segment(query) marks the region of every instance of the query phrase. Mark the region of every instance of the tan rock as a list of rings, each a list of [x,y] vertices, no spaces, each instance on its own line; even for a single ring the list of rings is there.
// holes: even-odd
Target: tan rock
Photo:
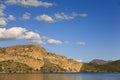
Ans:
[[[56,65],[65,70],[68,72],[79,72],[82,66],[82,63],[76,61],[72,59],[67,59],[67,57],[51,53],[49,53],[44,49],[46,48],[43,48],[37,45],[17,45],[19,46],[15,46],[4,48],[0,48],[0,61],[13,60],[13,61],[23,63],[31,67],[35,70],[38,69],[36,70],[40,70],[44,65],[46,63],[45,60],[48,60],[49,63],[52,64]]]

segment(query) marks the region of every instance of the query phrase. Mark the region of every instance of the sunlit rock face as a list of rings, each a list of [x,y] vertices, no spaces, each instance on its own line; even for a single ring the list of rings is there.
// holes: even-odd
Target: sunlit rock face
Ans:
[[[40,67],[42,67],[44,65],[43,56],[45,53],[46,52],[45,49],[42,48],[36,45],[23,45],[19,46],[14,46],[5,48],[1,48],[0,51],[0,61],[10,60],[14,60],[13,61],[22,63],[26,64],[34,69],[40,69]]]
[[[82,63],[76,61],[72,59],[67,59],[67,57],[59,55],[53,54],[54,53],[49,53],[44,49],[46,48],[43,48],[37,45],[20,45],[16,46],[8,47],[4,48],[0,48],[0,61],[2,61],[13,60],[11,61],[22,63],[27,65],[35,70],[41,70],[45,72],[79,72],[82,66]]]

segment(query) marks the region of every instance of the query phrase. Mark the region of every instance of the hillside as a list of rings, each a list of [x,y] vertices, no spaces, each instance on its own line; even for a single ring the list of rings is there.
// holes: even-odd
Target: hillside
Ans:
[[[22,64],[26,65],[27,71],[30,72],[28,68],[29,66],[30,70],[34,71],[45,72],[79,72],[82,66],[82,63],[76,61],[72,59],[67,59],[67,57],[51,53],[48,52],[44,49],[46,48],[43,48],[37,45],[16,45],[18,46],[13,46],[4,48],[0,48],[0,61],[1,65],[4,61],[8,61],[4,63],[10,64],[11,62],[11,60],[14,66],[6,65],[7,66],[3,65],[5,66],[3,67],[7,69],[2,71],[5,72],[9,72],[7,71],[12,70],[15,72],[19,72],[20,71],[19,67],[15,67],[15,65],[20,64],[20,65]],[[16,70],[17,71],[14,71],[13,68]],[[9,68],[9,69],[7,68],[8,66]],[[23,71],[22,71],[20,72],[25,72]],[[22,67],[21,65],[20,68]],[[24,70],[24,65],[23,68]]]
[[[8,60],[9,61],[1,61],[0,64],[0,72],[3,73],[24,73],[22,72],[26,73],[29,72],[33,72],[33,69],[25,64],[21,63]]]
[[[94,63],[84,63],[81,69],[81,72],[120,72],[120,60],[118,60],[116,61],[111,62],[104,64],[99,64],[101,65]]]

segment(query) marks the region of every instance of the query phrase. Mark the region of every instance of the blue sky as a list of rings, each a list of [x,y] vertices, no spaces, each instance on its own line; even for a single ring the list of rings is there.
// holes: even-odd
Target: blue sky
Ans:
[[[12,46],[12,45],[33,44],[37,44],[47,49],[47,51],[67,56],[68,58],[72,58],[78,60],[82,60],[86,62],[87,62],[93,59],[96,59],[114,60],[120,59],[120,35],[119,37],[120,31],[120,22],[119,24],[120,18],[120,1],[118,0],[71,0],[67,1],[63,0],[0,0],[0,47]]]

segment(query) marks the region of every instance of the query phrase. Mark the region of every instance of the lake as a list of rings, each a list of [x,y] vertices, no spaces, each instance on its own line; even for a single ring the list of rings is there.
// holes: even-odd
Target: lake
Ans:
[[[120,80],[120,73],[47,73],[45,74],[0,74],[0,80]]]

